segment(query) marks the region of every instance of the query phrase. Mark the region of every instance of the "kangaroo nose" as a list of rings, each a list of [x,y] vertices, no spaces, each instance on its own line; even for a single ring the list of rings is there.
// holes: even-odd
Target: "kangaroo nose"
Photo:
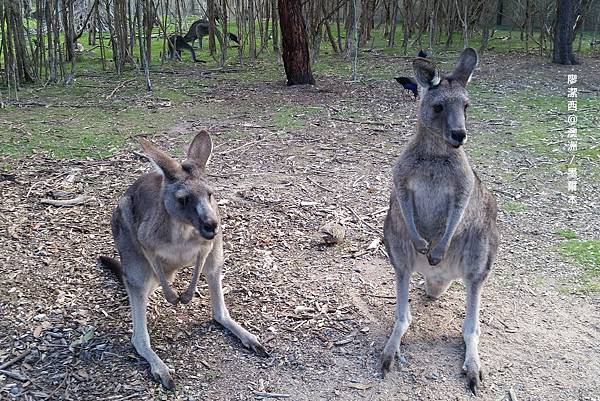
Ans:
[[[466,132],[463,130],[452,130],[451,133],[451,138],[457,142],[461,144],[463,143],[466,137]]]
[[[218,227],[218,222],[214,220],[211,219],[201,224],[201,232],[203,236],[209,239],[211,239],[216,235],[216,231]]]

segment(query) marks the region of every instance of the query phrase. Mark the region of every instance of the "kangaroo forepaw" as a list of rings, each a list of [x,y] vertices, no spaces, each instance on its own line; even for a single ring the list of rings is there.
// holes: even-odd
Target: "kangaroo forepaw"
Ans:
[[[179,296],[179,302],[181,302],[183,304],[187,304],[193,299],[194,293],[192,292],[186,291]]]
[[[413,240],[413,245],[415,249],[418,253],[425,254],[427,254],[429,250],[429,244],[426,239],[421,238],[417,238]]]
[[[435,246],[428,254],[427,252],[427,257],[428,261],[431,266],[435,266],[439,264],[444,258],[446,253],[446,249],[445,247]]]
[[[175,290],[171,289],[166,289],[164,288],[163,290],[166,300],[173,305],[177,305],[180,300],[180,296],[179,295]]]

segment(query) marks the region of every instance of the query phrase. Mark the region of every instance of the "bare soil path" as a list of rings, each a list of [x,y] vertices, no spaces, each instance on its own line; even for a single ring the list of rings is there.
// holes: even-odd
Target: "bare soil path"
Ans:
[[[206,287],[202,284],[190,305],[173,307],[156,293],[149,309],[149,325],[154,349],[176,372],[177,392],[166,392],[151,380],[147,364],[137,356],[130,342],[130,316],[125,291],[110,275],[95,266],[98,254],[114,255],[109,225],[110,213],[122,191],[150,166],[131,151],[139,150],[133,138],[111,158],[61,160],[38,154],[26,158],[2,157],[13,165],[14,176],[2,178],[0,188],[0,364],[26,352],[27,356],[0,372],[0,400],[251,400],[260,392],[285,393],[293,400],[470,400],[461,370],[463,355],[461,328],[464,311],[464,291],[457,283],[437,302],[426,299],[421,278],[414,275],[410,297],[414,319],[401,345],[403,355],[386,380],[379,378],[378,358],[393,324],[394,277],[380,241],[389,196],[391,167],[413,129],[417,105],[403,96],[394,80],[374,77],[355,84],[330,76],[318,77],[317,88],[290,88],[269,79],[237,80],[220,73],[203,78],[203,95],[197,101],[176,103],[185,113],[151,135],[165,149],[183,149],[195,129],[209,128],[216,146],[209,171],[221,204],[226,244],[226,300],[233,316],[263,340],[272,357],[256,357],[211,320]],[[483,294],[480,353],[487,375],[479,400],[509,400],[509,390],[521,400],[600,400],[600,318],[598,293],[577,291],[577,280],[583,268],[559,256],[557,230],[573,227],[585,238],[598,238],[599,160],[591,158],[581,167],[577,207],[566,204],[566,177],[559,165],[568,158],[522,146],[512,137],[520,122],[488,98],[475,96],[472,104],[495,113],[494,119],[472,117],[467,150],[480,177],[494,192],[501,207],[499,222],[502,240],[498,259]],[[565,92],[567,69],[558,71],[541,60],[505,55],[484,57],[474,79],[478,92],[508,98],[525,85],[537,94]],[[93,196],[91,203],[70,208],[58,208],[40,203],[53,190]],[[346,240],[332,247],[323,245],[320,228],[330,221],[345,226]],[[573,70],[586,77],[600,77],[600,62],[592,59]],[[408,70],[406,61],[382,57],[371,61],[383,68]],[[596,99],[594,114],[599,111],[597,78],[587,95]],[[175,286],[185,288],[191,271],[184,270]],[[522,208],[509,207],[518,201]]]

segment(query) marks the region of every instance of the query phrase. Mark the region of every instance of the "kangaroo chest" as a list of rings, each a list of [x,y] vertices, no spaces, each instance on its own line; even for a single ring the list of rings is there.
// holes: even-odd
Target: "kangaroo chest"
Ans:
[[[414,202],[415,222],[418,232],[429,241],[436,241],[443,235],[450,212],[457,194],[457,181],[463,179],[464,171],[457,167],[447,159],[438,159],[430,161],[417,161],[418,167],[414,168],[408,183],[408,188],[412,193]]]
[[[426,176],[421,175],[413,178],[409,184],[409,190],[412,191],[414,199],[414,217],[418,232],[426,239],[431,241],[435,239],[443,233],[444,229],[453,191],[447,184]]]
[[[180,230],[174,231],[169,242],[162,244],[156,251],[158,255],[168,267],[175,269],[187,266],[191,266],[195,264],[197,255],[201,252],[209,253],[212,248],[212,241],[206,240],[199,236],[193,227],[185,227]]]

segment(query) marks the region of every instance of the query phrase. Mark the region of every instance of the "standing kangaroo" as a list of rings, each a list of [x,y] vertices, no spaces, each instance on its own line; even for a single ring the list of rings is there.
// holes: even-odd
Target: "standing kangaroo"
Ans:
[[[462,279],[466,287],[466,314],[463,326],[463,336],[466,347],[464,366],[470,390],[475,394],[482,378],[482,369],[478,355],[480,294],[497,252],[498,244],[498,232],[496,226],[497,207],[494,199],[471,168],[463,147],[467,139],[465,124],[468,99],[466,88],[478,60],[475,50],[468,48],[463,51],[453,72],[443,78],[433,62],[423,58],[414,59],[413,66],[416,78],[422,90],[416,134],[403,151],[393,171],[393,191],[384,227],[385,245],[395,271],[397,298],[395,324],[382,356],[382,371],[384,375],[389,372],[395,355],[399,352],[400,342],[410,323],[411,317],[408,299],[411,274],[416,271],[424,275],[426,294],[434,299],[440,297],[454,280]]]
[[[100,257],[100,263],[111,270],[121,278],[128,294],[132,313],[133,327],[132,342],[137,352],[149,362],[153,377],[168,389],[173,389],[175,385],[168,367],[151,348],[146,319],[146,310],[149,296],[160,284],[168,301],[175,304],[180,300],[185,303],[189,302],[194,294],[199,274],[201,270],[207,281],[214,319],[240,339],[244,346],[249,347],[262,356],[268,355],[257,337],[247,331],[231,318],[224,301],[222,286],[223,242],[216,201],[206,180],[205,169],[212,152],[212,142],[207,132],[203,131],[196,135],[189,148],[186,161],[179,163],[144,139],[139,141],[157,171],[145,174],[131,185],[120,200],[112,216],[112,232],[122,263],[107,257]],[[181,298],[169,285],[177,269],[196,264],[191,284]]]
[[[192,42],[192,45],[197,38],[199,41],[199,48],[202,49],[202,41],[203,37],[209,35],[209,21],[206,19],[201,19],[194,22],[190,27],[188,31],[183,38],[187,42]],[[240,44],[238,37],[235,34],[228,32],[229,41],[230,40],[238,44]],[[217,29],[215,31],[218,40],[222,40],[221,32]]]

